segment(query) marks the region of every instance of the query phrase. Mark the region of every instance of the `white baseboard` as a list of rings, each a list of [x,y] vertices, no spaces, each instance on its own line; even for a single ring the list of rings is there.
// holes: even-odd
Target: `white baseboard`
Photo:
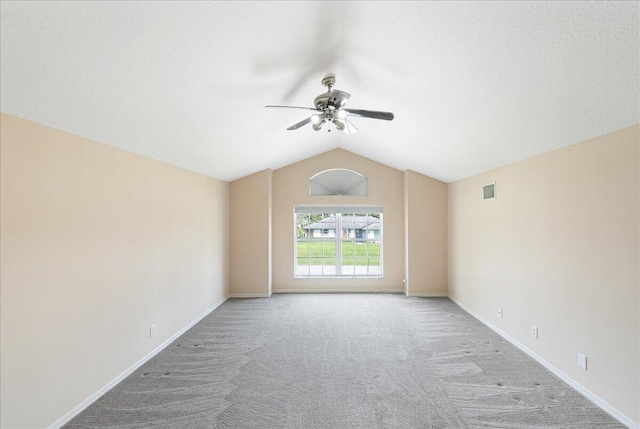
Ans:
[[[268,298],[272,295],[268,294],[232,294],[231,293],[230,298]]]
[[[465,311],[474,317],[508,341],[531,357],[561,379],[596,405],[626,426],[631,429],[640,429],[640,425],[613,407],[596,395],[584,387],[527,347],[506,333],[460,302],[455,297],[448,295],[449,298]]]
[[[439,297],[447,296],[461,308],[534,359],[577,391],[630,429],[640,429],[640,425],[634,422],[628,417],[585,388],[548,362],[521,343],[495,326],[452,296],[445,294],[409,294],[409,296]],[[115,378],[110,382],[81,403],[68,413],[52,424],[50,428],[60,428],[88,407],[94,402],[145,363],[161,351],[205,317],[225,302],[229,298],[224,298],[199,316],[152,351]],[[272,293],[337,293],[341,292],[348,293],[404,293],[404,289],[370,289],[360,290],[342,289],[338,290],[328,289],[274,289]],[[267,297],[270,295],[244,294],[232,294],[230,298]]]
[[[448,297],[448,294],[446,293],[408,293],[407,296],[412,297]]]
[[[207,310],[157,347],[107,384],[77,406],[65,415],[52,424],[49,428],[54,429],[60,428],[88,407],[94,402],[124,379],[170,344],[221,305],[228,299],[228,297],[223,299]]]
[[[361,289],[335,288],[317,288],[313,289],[305,288],[296,288],[292,289],[273,289],[273,293],[404,293],[404,289]]]

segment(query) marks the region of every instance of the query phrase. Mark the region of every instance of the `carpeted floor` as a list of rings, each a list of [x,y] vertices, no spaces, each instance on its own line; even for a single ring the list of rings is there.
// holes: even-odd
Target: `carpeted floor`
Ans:
[[[236,299],[228,301],[71,421],[66,428],[360,428],[622,428],[618,422],[516,348],[445,298],[408,298],[399,294],[292,294],[263,299]]]

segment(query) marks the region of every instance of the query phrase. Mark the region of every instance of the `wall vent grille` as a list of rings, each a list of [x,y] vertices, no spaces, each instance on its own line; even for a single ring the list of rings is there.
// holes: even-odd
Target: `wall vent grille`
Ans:
[[[489,184],[487,184],[483,186],[483,200],[494,200],[496,199],[496,195],[495,182]]]

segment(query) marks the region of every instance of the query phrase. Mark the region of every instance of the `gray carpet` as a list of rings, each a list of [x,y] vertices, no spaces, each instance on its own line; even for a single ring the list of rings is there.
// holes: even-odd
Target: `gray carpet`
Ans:
[[[618,422],[516,348],[445,298],[408,298],[399,294],[274,295],[271,299],[237,299],[228,301],[71,421],[67,428],[498,428],[624,428]]]

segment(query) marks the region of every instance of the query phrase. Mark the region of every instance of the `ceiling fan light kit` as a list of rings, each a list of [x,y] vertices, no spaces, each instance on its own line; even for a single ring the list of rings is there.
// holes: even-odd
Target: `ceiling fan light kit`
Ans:
[[[345,102],[351,95],[343,91],[333,89],[335,82],[335,75],[329,73],[321,80],[321,84],[327,87],[327,92],[321,94],[316,97],[314,101],[315,108],[291,106],[273,105],[267,105],[266,108],[286,108],[308,110],[318,112],[305,119],[287,128],[287,130],[295,130],[312,122],[312,127],[315,131],[319,131],[326,122],[330,123],[334,125],[338,131],[342,131],[349,135],[356,133],[358,130],[353,123],[346,118],[350,116],[386,120],[393,120],[394,114],[390,112],[386,112],[357,109],[350,109],[344,108]],[[326,131],[330,132],[331,130],[328,126]]]

